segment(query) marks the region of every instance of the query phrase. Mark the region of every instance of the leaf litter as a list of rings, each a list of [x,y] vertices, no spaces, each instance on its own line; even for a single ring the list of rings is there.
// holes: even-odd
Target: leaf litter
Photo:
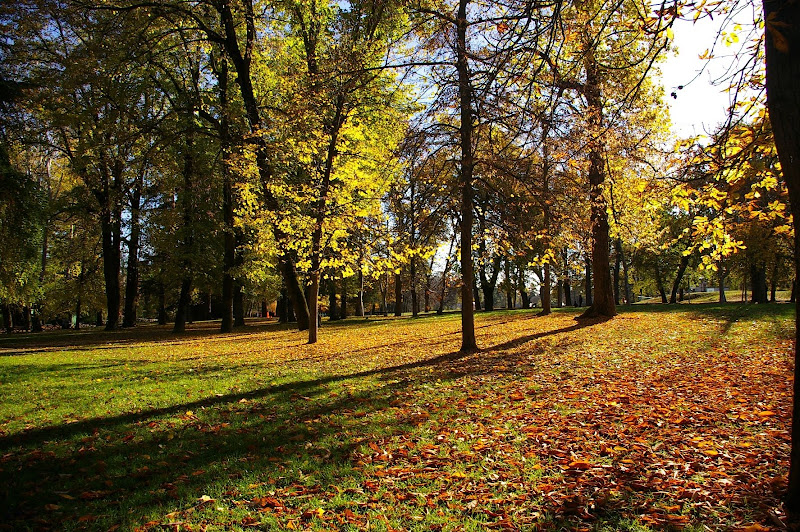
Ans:
[[[573,313],[558,313],[544,319],[520,312],[481,316],[477,333],[483,351],[466,356],[457,355],[458,333],[456,320],[400,321],[358,329],[357,322],[324,338],[322,347],[294,344],[296,351],[282,350],[293,333],[268,329],[226,354],[228,367],[251,367],[255,384],[286,391],[270,397],[243,381],[239,395],[206,390],[210,404],[178,404],[171,415],[151,416],[94,431],[73,443],[47,440],[45,451],[19,433],[13,445],[4,445],[0,466],[4,476],[29,469],[57,478],[47,463],[82,478],[90,466],[89,484],[71,476],[48,486],[19,485],[26,490],[13,501],[9,523],[38,523],[39,528],[123,529],[304,529],[461,530],[466,527],[502,530],[635,528],[666,529],[772,530],[782,526],[781,496],[785,488],[791,397],[792,343],[763,320],[728,327],[722,317],[681,312],[628,312],[608,322],[575,323]],[[275,383],[284,374],[319,381],[309,388]],[[254,344],[263,347],[248,359],[243,352]],[[121,445],[132,449],[129,459],[118,456]],[[271,364],[285,361],[278,373]]]

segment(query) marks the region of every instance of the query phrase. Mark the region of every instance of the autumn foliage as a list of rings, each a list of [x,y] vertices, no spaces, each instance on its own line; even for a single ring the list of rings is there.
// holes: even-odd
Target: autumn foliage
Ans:
[[[220,336],[201,324],[177,340],[158,327],[108,334],[45,334],[35,338],[3,338],[0,377],[7,398],[0,409],[0,474],[3,479],[2,528],[122,530],[200,529],[426,530],[673,529],[692,528],[767,530],[782,522],[780,504],[787,468],[792,358],[791,307],[683,305],[677,308],[633,307],[611,321],[574,321],[575,312],[558,311],[544,319],[522,312],[479,314],[475,332],[483,352],[459,354],[459,316],[347,320],[328,327],[323,341],[308,346],[303,335],[271,322],[259,322],[245,332]]]

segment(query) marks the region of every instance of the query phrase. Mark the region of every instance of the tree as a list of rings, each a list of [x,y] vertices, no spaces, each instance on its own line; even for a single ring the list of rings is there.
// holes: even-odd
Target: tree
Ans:
[[[800,3],[783,0],[764,0],[764,19],[766,23],[766,76],[767,104],[782,172],[788,190],[793,220],[800,220],[800,140],[800,93],[797,89],[797,81],[800,77],[800,56],[797,52],[800,45]],[[793,518],[800,516],[800,414],[800,359],[795,346],[795,376],[793,394],[794,412],[791,431],[792,441],[789,478],[786,499],[786,508]],[[795,236],[794,258],[796,271],[800,271],[800,240]],[[796,338],[800,344],[800,298],[796,304]]]

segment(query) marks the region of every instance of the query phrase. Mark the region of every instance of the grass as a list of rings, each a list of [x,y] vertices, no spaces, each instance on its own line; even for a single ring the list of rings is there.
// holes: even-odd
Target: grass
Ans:
[[[678,306],[638,305],[623,308],[618,318],[604,322],[576,322],[577,311],[561,310],[543,319],[528,311],[479,313],[476,332],[481,353],[458,354],[460,317],[351,319],[322,329],[320,343],[306,346],[303,334],[273,322],[259,321],[234,334],[218,334],[215,323],[196,323],[186,335],[176,336],[154,325],[121,332],[58,332],[0,337],[0,491],[0,529],[113,530],[250,530],[254,529],[391,530],[582,529],[586,530],[741,529],[764,530],[782,517],[779,501],[787,468],[792,359],[793,309],[788,305],[695,304]]]

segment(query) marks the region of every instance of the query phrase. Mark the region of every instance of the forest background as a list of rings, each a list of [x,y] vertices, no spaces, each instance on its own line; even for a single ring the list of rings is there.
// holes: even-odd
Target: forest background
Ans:
[[[243,322],[244,316],[274,312],[316,335],[317,308],[333,320],[348,314],[422,312],[461,308],[465,293],[473,309],[588,306],[591,313],[613,315],[615,305],[653,297],[673,302],[699,290],[716,289],[722,302],[728,288],[755,302],[773,301],[794,286],[791,219],[765,108],[762,20],[725,25],[716,47],[743,58],[726,76],[734,95],[728,120],[709,136],[673,140],[658,66],[670,52],[674,20],[736,16],[743,6],[710,3],[701,8],[652,6],[634,2],[553,4],[466,4],[457,6],[376,2],[328,5],[323,3],[74,3],[22,2],[4,8],[2,294],[4,326],[38,330],[47,323],[79,328],[82,323],[133,326],[141,319],[173,321],[178,332],[188,320],[222,318],[223,331]]]

